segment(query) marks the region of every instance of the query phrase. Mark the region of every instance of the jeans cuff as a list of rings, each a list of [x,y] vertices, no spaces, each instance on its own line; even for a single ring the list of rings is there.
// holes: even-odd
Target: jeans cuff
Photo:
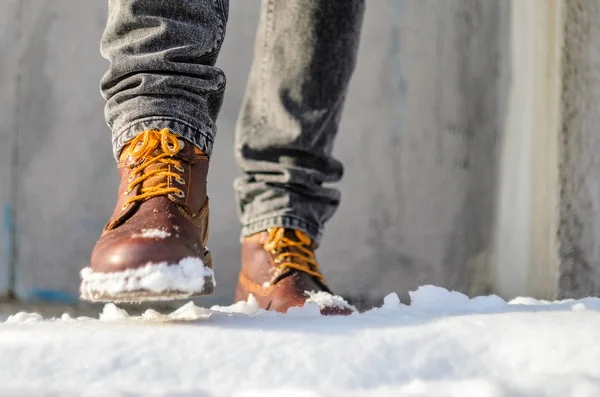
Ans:
[[[113,133],[113,151],[115,158],[118,160],[121,151],[127,142],[134,138],[143,131],[152,130],[159,130],[167,127],[171,132],[191,142],[210,157],[213,147],[213,136],[215,136],[215,131],[201,131],[184,121],[178,119],[167,117],[154,116],[136,120]]]
[[[242,226],[241,234],[241,238],[247,237],[274,227],[281,227],[299,230],[309,235],[310,239],[318,245],[321,240],[323,232],[322,228],[315,224],[304,220],[298,217],[291,215],[281,215],[262,218],[254,221],[251,221]]]

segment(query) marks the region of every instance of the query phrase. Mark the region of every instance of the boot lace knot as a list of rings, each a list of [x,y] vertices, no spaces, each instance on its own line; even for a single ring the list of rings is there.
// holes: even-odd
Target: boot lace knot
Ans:
[[[268,230],[268,236],[264,244],[264,248],[272,254],[278,269],[282,271],[286,269],[294,269],[308,274],[324,282],[324,276],[321,274],[318,263],[316,262],[314,250],[311,246],[311,240],[309,236],[298,230],[294,230],[294,235],[289,237],[285,235],[286,228],[277,227]]]
[[[143,186],[140,190],[139,194],[129,198],[124,204],[123,207],[135,202],[158,196],[163,196],[168,194],[172,194],[179,198],[185,197],[184,191],[176,187],[169,186],[166,178],[171,177],[179,184],[184,185],[186,181],[178,174],[171,171],[170,165],[180,172],[184,171],[180,160],[175,157],[186,144],[166,128],[161,130],[148,130],[136,136],[131,142],[128,149],[131,157],[136,163],[142,160],[140,164],[132,169],[129,180],[129,184],[127,189],[125,195],[129,194],[134,188],[150,178],[159,176],[161,181],[150,186]],[[151,171],[147,171],[148,167],[155,164],[163,165],[166,167],[158,167]],[[152,155],[159,147],[162,153]]]

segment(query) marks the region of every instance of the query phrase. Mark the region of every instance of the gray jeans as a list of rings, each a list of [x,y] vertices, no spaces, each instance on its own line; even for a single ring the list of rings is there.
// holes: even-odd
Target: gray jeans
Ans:
[[[236,158],[244,176],[236,180],[235,185],[243,237],[278,225],[303,230],[318,242],[321,237],[324,223],[333,215],[340,201],[339,191],[327,184],[339,181],[343,171],[341,163],[332,156],[333,143],[337,133],[348,84],[354,68],[364,10],[364,0],[263,0],[253,64],[236,130]],[[106,120],[113,133],[113,148],[116,157],[125,143],[144,130],[167,128],[189,140],[210,156],[216,133],[216,121],[222,102],[225,86],[224,72],[214,66],[224,37],[228,13],[228,0],[110,0],[108,21],[101,45],[102,53],[112,64],[100,83],[106,101]]]

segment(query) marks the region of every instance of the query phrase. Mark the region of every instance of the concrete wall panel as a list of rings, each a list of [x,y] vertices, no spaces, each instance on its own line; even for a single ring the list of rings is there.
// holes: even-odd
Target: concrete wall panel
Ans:
[[[325,270],[331,277],[333,285],[362,296],[380,296],[390,291],[398,291],[406,297],[407,291],[425,283],[433,283],[467,292],[484,292],[488,290],[487,264],[490,251],[494,196],[497,134],[502,128],[504,102],[508,74],[501,61],[507,50],[504,41],[507,7],[500,2],[458,0],[445,2],[421,1],[369,2],[357,72],[353,81],[337,150],[346,167],[341,209],[326,233],[322,256]]]
[[[600,294],[600,111],[600,72],[598,67],[600,60],[600,3],[586,0],[567,0],[565,6],[563,72],[562,113],[563,117],[560,140],[561,146],[560,179],[560,214],[559,247],[560,261],[559,296],[567,298]]]
[[[562,0],[549,0],[544,2],[513,2],[511,9],[511,56],[509,60],[512,71],[505,128],[500,145],[500,168],[493,268],[492,275],[494,290],[502,296],[533,295],[540,298],[553,299],[557,294],[558,256],[557,241],[559,192],[558,171],[559,134],[561,119],[560,105],[561,97],[561,53],[563,36],[562,25]]]
[[[507,4],[481,0],[387,0],[368,3],[359,61],[347,101],[345,115],[335,151],[346,167],[340,211],[329,225],[318,257],[335,291],[373,302],[392,290],[402,293],[423,283],[434,283],[468,292],[488,291],[487,263],[490,251],[494,200],[498,134],[502,129],[505,92],[508,79],[504,66]],[[17,119],[19,124],[18,265],[17,293],[24,298],[66,299],[77,295],[79,269],[86,266],[90,250],[114,204],[117,181],[97,83],[108,64],[99,56],[98,45],[106,15],[106,1],[96,0],[74,6],[75,0],[21,0],[23,34],[18,43],[22,58]],[[209,183],[213,206],[210,244],[217,265],[218,293],[205,302],[230,300],[239,267],[238,225],[231,183],[237,173],[232,154],[233,131],[251,61],[259,1],[232,0],[229,29],[219,62],[229,77]]]
[[[107,65],[99,55],[99,42],[106,16],[106,1],[91,1],[82,6],[70,0],[51,1],[30,0],[23,1],[22,24],[23,34],[19,43],[22,58],[20,68],[18,120],[19,126],[18,190],[17,195],[17,220],[18,265],[16,290],[19,296],[28,299],[52,299],[65,300],[76,296],[79,269],[86,265],[92,244],[99,234],[113,205],[117,180],[110,148],[110,136],[103,120],[103,102],[99,95],[98,82]]]
[[[16,178],[13,162],[16,152],[16,139],[19,127],[15,116],[18,105],[17,99],[18,95],[17,89],[19,78],[19,68],[20,54],[18,45],[21,28],[18,23],[21,13],[20,2],[16,0],[7,0],[2,5],[2,13],[0,13],[0,296],[6,294],[9,288],[11,276],[10,269],[13,265],[14,245],[13,237],[15,208],[13,204],[14,198],[13,189]]]

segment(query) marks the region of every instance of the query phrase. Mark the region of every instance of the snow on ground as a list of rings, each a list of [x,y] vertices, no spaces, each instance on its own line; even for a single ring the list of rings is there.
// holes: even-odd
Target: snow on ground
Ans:
[[[577,301],[547,302],[521,298],[508,303],[495,296],[468,299],[465,295],[430,286],[411,292],[411,306],[402,305],[395,294],[389,295],[381,308],[345,317],[321,317],[314,302],[283,316],[258,310],[253,299],[227,307],[200,308],[190,303],[166,316],[149,310],[141,317],[130,317],[127,312],[111,304],[106,305],[98,319],[78,318],[43,319],[39,314],[18,313],[0,325],[0,395],[5,396],[267,396],[494,396],[571,396],[575,397],[600,396],[600,299],[590,298]]]

